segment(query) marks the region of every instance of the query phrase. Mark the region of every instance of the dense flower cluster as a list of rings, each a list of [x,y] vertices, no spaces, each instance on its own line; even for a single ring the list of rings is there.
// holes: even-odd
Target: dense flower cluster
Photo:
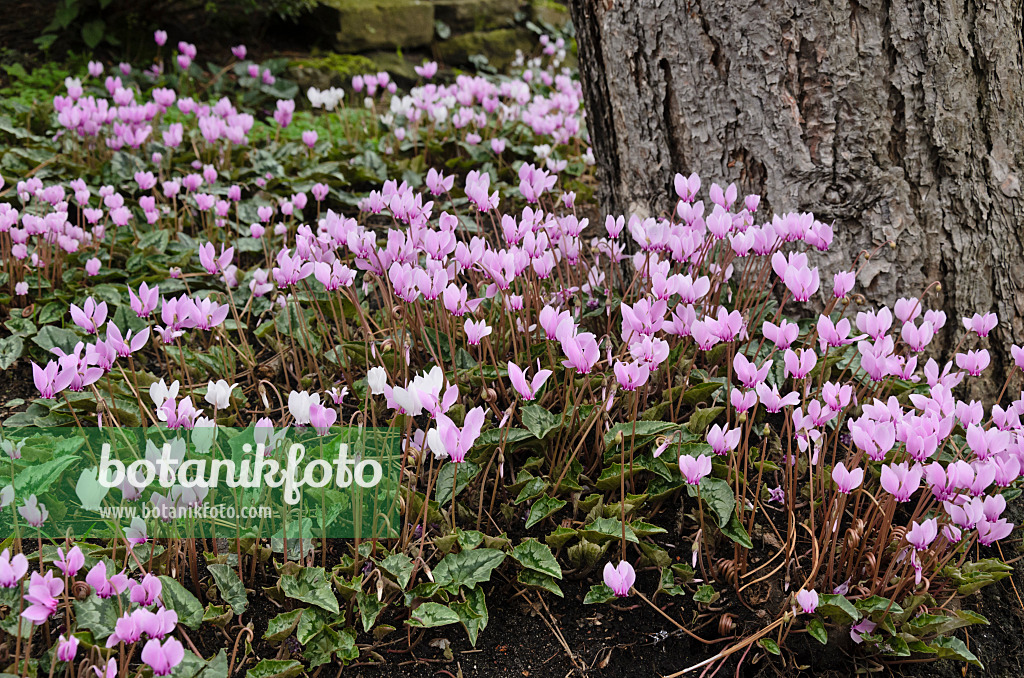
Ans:
[[[283,425],[310,427],[322,436],[354,409],[403,430],[410,486],[432,488],[446,463],[463,464],[482,450],[482,434],[493,430],[503,442],[539,411],[571,434],[554,441],[541,429],[554,497],[573,462],[601,470],[606,451],[585,445],[592,430],[605,434],[616,452],[622,549],[618,564],[605,563],[604,580],[614,596],[628,596],[638,579],[626,551],[626,469],[643,460],[643,469],[670,479],[684,502],[697,496],[693,567],[713,563],[705,491],[717,480],[733,503],[716,524],[740,545],[767,502],[806,512],[805,534],[791,524],[786,539],[813,554],[793,599],[805,615],[815,615],[822,594],[888,597],[937,585],[947,564],[963,562],[976,542],[986,547],[1011,534],[1003,491],[1018,481],[1024,462],[1024,397],[989,405],[959,399],[959,385],[989,369],[988,340],[999,319],[991,313],[965,318],[957,349],[947,361],[921,357],[948,319],[922,296],[899,299],[890,307],[860,310],[852,300],[858,268],[826,274],[813,264],[813,252],[829,249],[833,229],[810,214],[763,215],[758,195],[739,196],[736,184],[706,186],[697,175],[675,176],[675,208],[666,216],[608,215],[600,225],[583,216],[565,182],[570,164],[586,167],[580,85],[559,64],[565,45],[546,40],[547,63],[533,59],[515,79],[461,75],[449,84],[434,83],[436,63],[417,68],[423,83],[403,95],[386,72],[356,76],[350,86],[386,129],[388,150],[449,134],[490,160],[463,173],[439,166],[383,183],[360,198],[353,214],[329,205],[330,185],[262,175],[249,182],[229,180],[232,160],[256,158],[258,123],[280,134],[296,121],[296,101],[280,99],[264,123],[224,98],[205,102],[168,88],[110,75],[101,84],[71,78],[53,102],[58,124],[84,148],[132,151],[141,163],[131,182],[91,187],[82,177],[62,184],[26,177],[15,185],[20,204],[0,203],[0,231],[16,294],[33,299],[28,281],[59,280],[69,261],[80,261],[91,278],[112,266],[116,234],[166,232],[187,252],[163,276],[127,285],[128,303],[115,308],[96,292],[67,305],[77,341],[31,369],[41,399],[65,400],[77,418],[97,424],[120,415],[114,406],[75,411],[68,395],[85,392],[101,403],[114,380],[133,393],[141,420],[201,440],[225,417],[254,426],[264,441]],[[149,573],[134,581],[100,561],[83,578],[98,598],[130,594],[106,647],[144,643],[140,657],[157,676],[168,675],[185,655],[173,633],[178,614],[161,606],[161,581]],[[291,324],[299,326],[279,344],[296,365],[273,418],[266,394],[263,412],[242,407],[237,393],[256,388],[234,369],[194,384],[185,354],[221,341],[251,364],[250,344]],[[54,615],[85,561],[77,546],[54,562],[62,574],[33,572],[25,588],[23,617],[39,625]],[[203,505],[205,490],[178,486],[143,497],[126,483],[123,496],[162,507]],[[49,519],[45,506],[6,487],[0,498],[36,528]],[[0,556],[0,587],[18,587],[28,571],[24,554]],[[347,91],[311,89],[306,99],[329,116],[344,103]],[[312,345],[359,344],[363,350],[328,364]],[[810,322],[784,316],[788,301],[826,303]],[[496,169],[513,145],[528,148],[507,184]],[[428,531],[425,513],[406,517],[405,547]],[[515,466],[513,445],[501,443],[494,484]],[[663,437],[640,442],[636,425],[664,419]],[[62,635],[57,652],[61,662],[74,660],[79,639]],[[146,393],[131,378],[141,364],[158,375]],[[312,129],[301,132],[301,144],[314,155],[326,141]],[[139,519],[126,537],[132,546],[148,542],[147,524]],[[197,50],[181,42],[176,66],[188,70]],[[249,64],[248,77],[270,83],[274,75]],[[174,164],[174,154],[196,153],[190,165]],[[1024,370],[1024,348],[1012,348],[1017,368]],[[872,629],[853,628],[855,641]]]

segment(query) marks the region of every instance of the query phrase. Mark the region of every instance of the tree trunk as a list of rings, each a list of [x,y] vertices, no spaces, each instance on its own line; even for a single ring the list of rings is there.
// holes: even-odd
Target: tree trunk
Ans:
[[[592,144],[601,172],[600,200],[609,213],[665,214],[674,206],[673,174],[696,172],[707,182],[738,182],[741,192],[760,193],[766,212],[813,211],[819,220],[835,223],[835,244],[819,263],[830,273],[848,267],[857,253],[893,241],[869,261],[858,279],[858,289],[873,303],[892,303],[901,296],[918,296],[933,280],[943,283],[926,301],[948,312],[947,326],[936,342],[948,351],[964,316],[995,311],[1001,327],[991,344],[993,382],[1005,375],[1010,341],[1024,341],[1024,203],[1020,186],[1024,157],[1024,58],[1022,0],[916,0],[571,0]]]

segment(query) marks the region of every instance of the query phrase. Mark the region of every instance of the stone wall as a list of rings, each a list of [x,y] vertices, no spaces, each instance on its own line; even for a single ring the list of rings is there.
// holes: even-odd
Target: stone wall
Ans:
[[[423,52],[450,66],[469,66],[469,57],[483,53],[496,68],[503,68],[514,59],[516,50],[531,51],[536,45],[537,35],[524,26],[528,21],[563,29],[570,19],[563,3],[556,0],[319,0],[320,6],[314,16],[313,26],[328,38],[334,52],[341,54],[363,54],[374,60],[380,54],[412,51]]]

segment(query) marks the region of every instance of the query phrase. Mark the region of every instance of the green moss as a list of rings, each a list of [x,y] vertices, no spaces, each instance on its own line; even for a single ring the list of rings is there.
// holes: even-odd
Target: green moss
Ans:
[[[568,10],[566,6],[553,0],[533,0],[531,4],[533,12],[533,16],[536,21],[549,25],[562,31],[571,21]]]
[[[292,62],[291,67],[327,71],[344,79],[348,79],[355,75],[371,72],[375,72],[375,62],[366,57],[361,55],[330,53],[324,56],[299,59]]]
[[[535,35],[528,30],[519,28],[474,32],[457,36],[437,44],[437,48],[443,60],[450,65],[465,65],[470,63],[469,57],[478,54],[486,56],[490,64],[500,70],[507,68],[514,59],[517,49],[527,53],[533,49],[535,42]]]
[[[339,28],[335,37],[335,50],[357,52],[378,49],[425,46],[431,42],[434,30],[434,7],[432,3],[421,0],[320,0],[321,8],[330,10],[337,18]]]

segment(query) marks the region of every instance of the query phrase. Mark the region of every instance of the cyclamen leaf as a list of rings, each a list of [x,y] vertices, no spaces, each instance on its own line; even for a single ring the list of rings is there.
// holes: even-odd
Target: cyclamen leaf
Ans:
[[[810,635],[819,642],[824,645],[828,643],[828,635],[822,623],[819,619],[815,618],[808,623],[807,630]]]
[[[248,606],[247,593],[235,570],[230,566],[223,564],[212,564],[208,567],[222,599],[227,602],[235,613],[240,615],[244,613]]]
[[[24,348],[24,342],[22,337],[14,335],[0,339],[0,370],[6,370],[22,355]]]
[[[605,603],[615,598],[615,595],[611,588],[602,583],[592,585],[585,597],[584,601],[584,605]]]
[[[819,594],[819,602],[817,611],[822,614],[829,617],[838,623],[846,624],[857,621],[861,618],[861,612],[844,596],[836,594]]]
[[[84,601],[75,601],[74,606],[76,619],[79,627],[90,630],[96,640],[104,640],[113,633],[118,616],[118,602],[116,597],[101,599],[95,593],[91,593]]]
[[[340,610],[337,598],[323,568],[306,567],[301,570],[297,576],[285,575],[280,578],[279,584],[285,595],[291,598],[312,604],[335,614],[339,614]]]
[[[562,571],[551,551],[547,545],[541,543],[535,539],[526,539],[512,551],[511,556],[525,568],[558,579],[562,579]]]
[[[407,587],[413,572],[413,563],[410,557],[404,554],[393,554],[380,562],[380,567],[395,577],[398,584],[403,590]]]
[[[544,495],[532,505],[525,526],[528,529],[563,508],[567,503],[566,501],[552,497],[548,495]]]
[[[303,664],[295,660],[276,660],[264,659],[259,662],[246,673],[247,678],[292,678],[302,673],[304,669]]]
[[[159,575],[162,586],[161,596],[165,607],[176,612],[180,623],[194,630],[200,627],[204,614],[204,610],[196,596],[186,589],[175,579],[166,575]]]
[[[524,585],[545,590],[560,597],[565,596],[553,577],[533,570],[522,570],[517,577],[518,581]]]
[[[491,572],[502,563],[506,554],[495,549],[479,548],[474,550],[448,554],[433,570],[434,581],[454,593],[463,585],[471,588],[490,579]]]
[[[275,642],[283,640],[292,634],[299,622],[303,609],[300,608],[289,612],[282,613],[276,616],[269,621],[267,630],[264,634],[264,639]]]
[[[561,418],[536,404],[530,404],[523,407],[521,411],[522,420],[525,427],[538,439],[543,439],[547,434],[561,426],[562,422]]]
[[[421,628],[430,628],[452,624],[461,622],[458,614],[447,606],[438,603],[430,602],[426,602],[417,607],[411,614],[410,618],[406,623],[410,626]]]

